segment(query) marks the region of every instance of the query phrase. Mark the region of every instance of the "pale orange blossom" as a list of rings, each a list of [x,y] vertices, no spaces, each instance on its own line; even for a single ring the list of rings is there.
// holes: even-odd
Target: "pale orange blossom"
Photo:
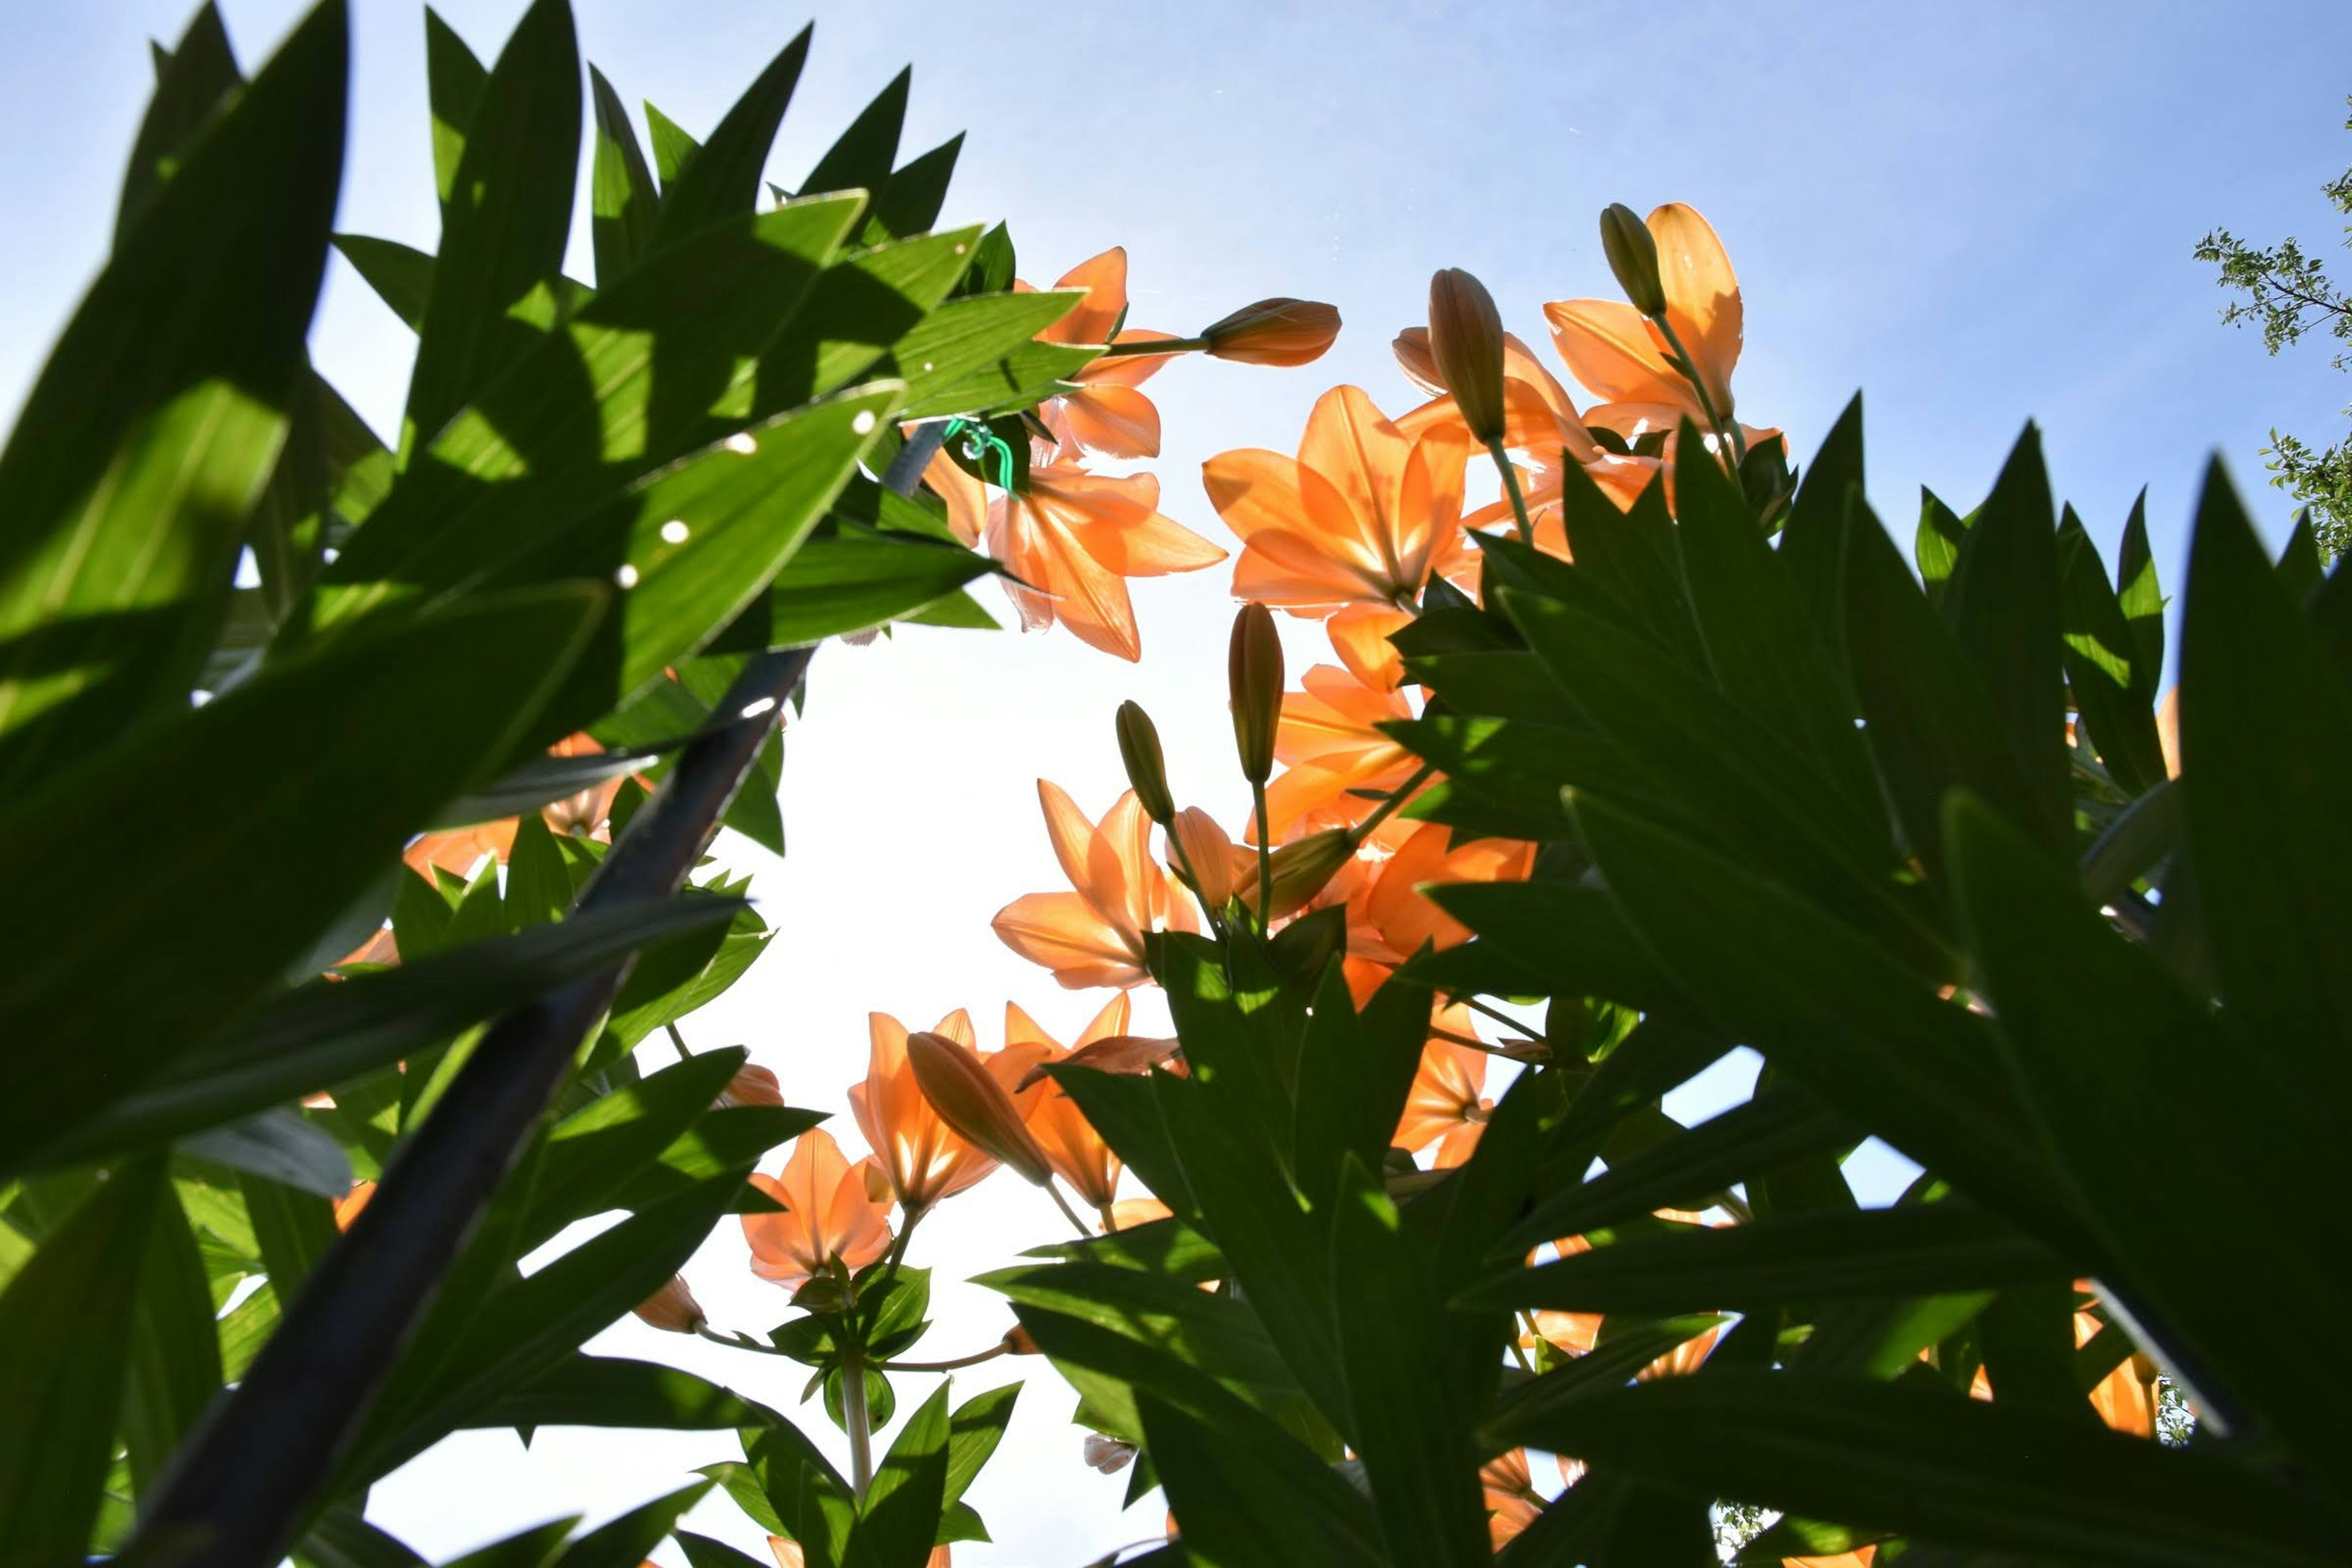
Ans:
[[[1438,823],[1406,823],[1387,857],[1349,898],[1349,951],[1354,955],[1389,965],[1401,964],[1426,943],[1444,950],[1467,941],[1473,933],[1421,890],[1433,884],[1523,880],[1533,868],[1536,846],[1519,841],[1484,837],[1455,842],[1454,829]]]
[[[1062,1087],[1046,1078],[1026,1091],[1034,1097],[1024,1109],[1025,1124],[1054,1172],[1076,1191],[1086,1205],[1100,1212],[1113,1204],[1122,1164]],[[1074,1050],[1128,1032],[1130,1014],[1129,996],[1118,993],[1084,1028],[1072,1047],[1064,1047],[1024,1010],[1009,1002],[1005,1013],[1005,1053],[1024,1049],[1038,1052],[1031,1066],[1066,1059]]]
[[[908,1029],[890,1014],[869,1013],[870,1058],[867,1077],[847,1091],[854,1115],[884,1173],[888,1188],[910,1215],[975,1184],[996,1168],[997,1163],[950,1128],[921,1091],[907,1056]],[[992,1078],[1022,1106],[1035,1092],[1013,1093],[1013,1086],[1033,1062],[1030,1053],[999,1052],[979,1058]],[[966,1010],[957,1008],[931,1031],[977,1054],[973,1026]]]
[[[1549,302],[1544,309],[1559,354],[1578,381],[1603,401],[1584,411],[1585,422],[1615,430],[1630,440],[1645,430],[1675,431],[1685,416],[1706,429],[1707,416],[1695,387],[1668,362],[1665,335],[1631,305],[1622,301],[1587,299]],[[1701,215],[1686,205],[1671,202],[1654,210],[1645,220],[1656,242],[1667,307],[1666,316],[1723,419],[1733,418],[1732,374],[1742,348],[1743,308],[1738,279],[1719,238]],[[1745,434],[1751,444],[1777,432],[1749,428]]]
[[[1480,1470],[1480,1481],[1489,1516],[1491,1546],[1496,1552],[1532,1523],[1543,1510],[1544,1500],[1533,1487],[1527,1450],[1520,1447],[1488,1461]]]
[[[1464,1163],[1475,1149],[1495,1101],[1484,1094],[1489,1063],[1489,1053],[1434,1036],[1425,1043],[1402,1114],[1391,1142],[1411,1153],[1436,1145],[1433,1169],[1448,1169]],[[1451,1034],[1476,1037],[1468,1009],[1457,1004],[1436,1012],[1432,1025]]]
[[[751,1184],[782,1205],[782,1211],[741,1215],[741,1226],[753,1255],[751,1268],[761,1279],[793,1288],[829,1268],[835,1258],[853,1270],[880,1258],[892,1240],[887,1221],[888,1185],[879,1164],[869,1157],[852,1164],[827,1131],[814,1129],[800,1134],[779,1178],[753,1173]]]
[[[1133,354],[1097,359],[1068,378],[1076,389],[1043,405],[1039,414],[1062,444],[1098,457],[1128,459],[1158,456],[1161,423],[1157,408],[1137,387],[1168,363],[1167,355]],[[1085,289],[1087,295],[1071,312],[1038,334],[1039,342],[1080,345],[1141,342],[1173,339],[1173,334],[1143,329],[1118,330],[1129,307],[1127,255],[1123,247],[1115,246],[1075,266],[1054,284],[1056,289]],[[1030,286],[1016,280],[1015,291],[1027,291]]]
[[[1144,933],[1161,927],[1188,931],[1198,929],[1192,903],[1150,855],[1150,824],[1133,791],[1124,793],[1098,824],[1090,821],[1060,787],[1040,779],[1038,788],[1051,843],[1073,891],[1028,894],[1006,906],[992,922],[1000,938],[1022,956],[1053,970],[1060,984],[1076,990],[1102,984],[1125,988],[1144,982]]]
[[[985,536],[989,551],[1013,576],[1003,584],[1025,630],[1044,630],[1058,621],[1087,645],[1133,662],[1140,658],[1140,638],[1125,579],[1199,570],[1224,560],[1224,551],[1159,512],[1160,483],[1149,473],[1123,477],[1092,474],[1068,460],[1032,464],[1026,494],[1000,494],[990,501]]]
[[[1418,760],[1376,725],[1415,717],[1402,691],[1376,689],[1339,666],[1318,665],[1301,676],[1301,690],[1286,693],[1276,737],[1276,758],[1286,767],[1267,787],[1268,829],[1280,843],[1311,814],[1326,807],[1346,824],[1360,821],[1373,809],[1377,800],[1360,792],[1385,793],[1407,782],[1418,766]]]
[[[1234,579],[1234,595],[1315,617],[1356,603],[1394,608],[1416,599],[1431,574],[1450,574],[1464,569],[1466,547],[1460,528],[1468,437],[1460,427],[1432,428],[1416,438],[1400,430],[1359,387],[1342,385],[1322,395],[1312,411],[1296,459],[1261,447],[1223,452],[1203,465],[1203,480],[1213,503],[1244,544]]]

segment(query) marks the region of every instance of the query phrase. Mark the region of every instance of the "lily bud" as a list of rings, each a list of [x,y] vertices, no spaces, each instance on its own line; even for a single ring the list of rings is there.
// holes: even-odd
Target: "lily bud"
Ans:
[[[937,1033],[915,1032],[908,1037],[907,1056],[919,1089],[951,1131],[1035,1185],[1047,1184],[1051,1168],[1009,1096],[971,1051]]]
[[[707,1320],[682,1276],[674,1275],[656,1294],[633,1310],[638,1318],[654,1328],[672,1332],[691,1333]]]
[[[1229,684],[1236,744],[1244,775],[1253,784],[1263,784],[1272,775],[1276,735],[1282,710],[1285,675],[1281,647],[1271,613],[1261,603],[1245,603],[1235,618],[1229,647]]]
[[[779,1081],[772,1070],[754,1065],[746,1065],[739,1069],[714,1103],[714,1109],[751,1106],[781,1108],[784,1104]]]
[[[1202,901],[1213,911],[1222,910],[1234,895],[1233,846],[1229,837],[1209,814],[1198,807],[1188,807],[1176,815],[1171,830],[1193,874]]]
[[[1429,340],[1431,355],[1438,374],[1475,439],[1485,445],[1500,439],[1505,430],[1503,332],[1497,310],[1488,291],[1473,275],[1460,268],[1443,268],[1433,276],[1430,291]]]
[[[1017,1323],[1003,1335],[1003,1342],[1008,1353],[1018,1355],[1033,1355],[1042,1353],[1040,1348],[1025,1328]]]
[[[1342,324],[1338,310],[1330,304],[1276,297],[1243,307],[1202,331],[1210,356],[1241,363],[1286,367],[1307,363],[1322,356],[1333,343]]]
[[[1176,814],[1166,781],[1163,752],[1153,722],[1141,706],[1130,700],[1122,702],[1117,711],[1116,727],[1118,743],[1129,784],[1147,816],[1156,824],[1166,827]]]
[[[1619,285],[1630,302],[1644,316],[1654,319],[1664,316],[1667,307],[1654,237],[1642,218],[1624,204],[1611,204],[1601,216],[1600,229],[1604,254]]]
[[[1274,848],[1271,857],[1273,907],[1269,919],[1281,919],[1302,909],[1353,858],[1358,845],[1344,829],[1327,829]],[[1238,892],[1244,905],[1255,910],[1258,890],[1254,879],[1244,880]]]

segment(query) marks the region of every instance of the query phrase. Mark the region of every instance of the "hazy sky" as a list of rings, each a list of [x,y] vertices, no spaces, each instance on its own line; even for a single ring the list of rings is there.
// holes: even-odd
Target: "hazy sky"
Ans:
[[[1199,488],[1199,462],[1233,446],[1291,449],[1317,394],[1352,380],[1393,413],[1413,402],[1387,345],[1421,310],[1432,268],[1464,265],[1486,280],[1514,330],[1540,343],[1542,301],[1611,291],[1593,231],[1601,205],[1693,202],[1721,232],[1744,282],[1748,343],[1736,383],[1744,418],[1787,428],[1801,462],[1854,388],[1868,388],[1872,496],[1907,544],[1920,483],[1972,506],[2026,416],[2042,421],[2056,481],[2107,552],[2138,487],[2172,588],[2196,472],[2218,447],[2276,537],[2285,514],[2252,455],[2273,426],[2329,437],[2352,391],[2315,344],[2281,362],[2214,320],[2221,297],[2189,249],[2214,224],[2339,256],[2320,183],[2347,166],[2352,9],[2338,4],[1270,5],[1193,0],[1181,5],[821,5],[813,55],[772,167],[787,187],[901,64],[916,66],[908,152],[969,131],[948,220],[1009,219],[1033,282],[1116,242],[1130,252],[1134,323],[1185,331],[1267,293],[1334,300],[1349,325],[1325,362],[1294,372],[1184,363],[1150,384],[1165,417],[1164,511],[1230,545]],[[1179,795],[1240,818],[1222,700],[1225,572],[1138,585],[1146,657],[1131,668],[1056,635],[917,632],[869,648],[826,648],[787,747],[787,862],[731,844],[780,935],[751,978],[686,1027],[697,1047],[745,1042],[800,1103],[837,1110],[863,1065],[869,1008],[919,1026],[969,1005],[992,1049],[1009,998],[1067,1038],[1098,1006],[1002,949],[986,922],[1011,898],[1060,885],[1037,818],[1033,780],[1050,776],[1098,813],[1121,787],[1109,713],[1131,695],[1160,719]],[[16,238],[0,249],[0,401],[13,405],[109,244],[118,176],[149,85],[145,39],[178,35],[184,0],[0,1],[13,47],[0,55],[0,175]],[[547,1430],[528,1454],[505,1432],[446,1444],[379,1488],[371,1514],[436,1558],[562,1510],[606,1516],[729,1453],[726,1434],[640,1437]],[[960,1563],[1075,1564],[1160,1527],[1157,1503],[1118,1516],[1120,1486],[1082,1467],[1068,1393],[1042,1363],[997,1361],[959,1378],[959,1394],[1026,1373],[1014,1436],[972,1494],[998,1543],[957,1549]],[[808,14],[744,0],[580,0],[583,44],[630,103],[648,98],[699,134]],[[435,237],[418,5],[357,0],[355,121],[341,226],[430,247]],[[954,1283],[1060,1233],[1044,1197],[1003,1177],[955,1201],[919,1235],[913,1260],[939,1269],[938,1357],[980,1348],[1007,1321],[993,1297]],[[313,335],[319,364],[382,429],[393,426],[412,343],[405,329],[338,262]],[[594,1348],[665,1355],[784,1406],[799,1393],[794,1367],[656,1334],[626,1322]],[[783,1316],[780,1294],[748,1276],[740,1236],[723,1230],[688,1270],[714,1320],[757,1331]],[[291,0],[225,0],[232,36],[251,66],[292,21]],[[487,59],[521,9],[520,0],[453,0],[443,11]],[[756,1551],[759,1540],[722,1501],[697,1521]],[[583,220],[572,270],[590,277]],[[1294,668],[1318,657],[1298,627]]]

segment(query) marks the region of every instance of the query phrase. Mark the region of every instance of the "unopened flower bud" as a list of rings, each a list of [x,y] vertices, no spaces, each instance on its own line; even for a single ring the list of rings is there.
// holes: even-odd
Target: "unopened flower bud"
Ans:
[[[1198,807],[1189,807],[1177,814],[1171,830],[1197,884],[1197,890],[1204,905],[1213,911],[1222,910],[1234,895],[1234,851],[1230,838],[1209,814]]]
[[[1488,291],[1473,275],[1460,268],[1444,268],[1433,275],[1429,294],[1429,343],[1435,368],[1474,438],[1485,445],[1501,439],[1505,430],[1504,343],[1499,314]]]
[[[1163,751],[1153,722],[1141,706],[1130,700],[1122,702],[1117,711],[1116,731],[1118,747],[1129,784],[1147,816],[1155,823],[1166,827],[1176,814],[1166,781]]]
[[[1268,919],[1282,919],[1301,910],[1353,858],[1358,846],[1346,829],[1322,830],[1273,849],[1271,856],[1273,907]],[[1238,891],[1244,904],[1255,910],[1258,892],[1254,879],[1245,879]]]
[[[1034,1184],[1045,1185],[1050,1178],[1050,1167],[1007,1093],[971,1051],[937,1033],[917,1032],[908,1036],[907,1055],[919,1090],[952,1131]]]
[[[714,1103],[715,1109],[751,1106],[781,1108],[784,1104],[779,1081],[772,1070],[748,1063],[738,1070]]]
[[[1655,239],[1645,223],[1628,205],[1612,203],[1601,216],[1600,229],[1604,254],[1622,290],[1638,311],[1653,320],[1664,316],[1667,310]]]
[[[1339,311],[1330,304],[1284,298],[1263,300],[1234,311],[1201,331],[1210,355],[1224,360],[1271,366],[1297,366],[1322,357],[1336,338],[1341,324]]]
[[[1272,773],[1276,736],[1280,718],[1285,676],[1282,649],[1271,613],[1261,603],[1245,603],[1235,618],[1229,647],[1229,678],[1232,712],[1238,752],[1244,778],[1255,785],[1265,783]]]
[[[675,1275],[656,1294],[634,1309],[635,1315],[648,1325],[667,1331],[692,1334],[707,1319],[682,1276]]]
[[[1003,1335],[1003,1342],[1009,1353],[1018,1355],[1033,1355],[1042,1353],[1040,1348],[1025,1328],[1017,1323]]]

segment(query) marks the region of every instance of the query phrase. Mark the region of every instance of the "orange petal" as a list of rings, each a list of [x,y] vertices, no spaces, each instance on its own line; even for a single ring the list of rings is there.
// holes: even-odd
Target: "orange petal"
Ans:
[[[1732,411],[1730,379],[1742,346],[1743,308],[1736,276],[1719,237],[1696,209],[1678,202],[1656,207],[1645,220],[1656,242],[1670,321],[1715,397],[1718,413],[1727,418]]]
[[[1334,649],[1350,673],[1369,689],[1392,690],[1402,684],[1403,674],[1402,657],[1389,638],[1415,617],[1407,612],[1368,605],[1352,605],[1331,616],[1325,628]]]
[[[1054,285],[1057,289],[1087,289],[1088,297],[1067,315],[1038,335],[1041,341],[1062,343],[1107,344],[1120,315],[1126,310],[1128,258],[1123,247],[1115,246],[1073,267]]]
[[[1072,438],[1087,452],[1112,458],[1142,458],[1159,456],[1161,437],[1160,414],[1150,397],[1133,387],[1096,380],[1060,400]]]
[[[1667,363],[1658,347],[1652,326],[1628,303],[1598,300],[1552,301],[1544,307],[1557,352],[1578,381],[1604,401],[1664,403],[1699,411],[1686,382]]]
[[[1007,906],[992,920],[992,930],[1017,953],[1053,971],[1062,984],[1074,990],[1100,985],[1125,986],[1139,984],[1145,977],[1138,954],[1127,950],[1118,931],[1078,893],[1028,894]]]

